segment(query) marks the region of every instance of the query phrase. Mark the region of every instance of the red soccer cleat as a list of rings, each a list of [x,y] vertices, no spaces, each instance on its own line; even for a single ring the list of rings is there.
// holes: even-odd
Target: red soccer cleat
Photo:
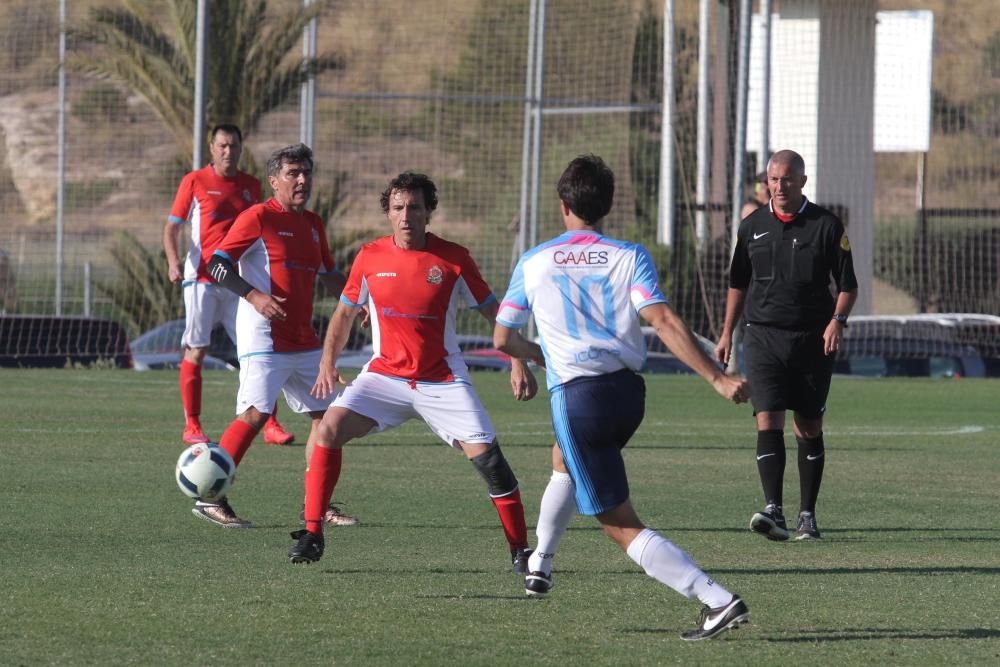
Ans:
[[[182,438],[183,442],[187,444],[195,444],[208,442],[209,438],[205,434],[198,418],[189,418],[186,423]]]
[[[276,446],[291,444],[294,440],[294,435],[287,431],[272,415],[265,424],[263,431],[265,443],[269,445],[278,445]]]

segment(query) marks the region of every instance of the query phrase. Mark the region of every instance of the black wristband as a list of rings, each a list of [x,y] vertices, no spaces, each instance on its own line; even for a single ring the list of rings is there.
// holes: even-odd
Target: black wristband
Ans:
[[[235,293],[240,297],[244,297],[255,288],[251,285],[240,276],[238,272],[229,260],[218,255],[214,255],[208,265],[208,271],[217,284]]]

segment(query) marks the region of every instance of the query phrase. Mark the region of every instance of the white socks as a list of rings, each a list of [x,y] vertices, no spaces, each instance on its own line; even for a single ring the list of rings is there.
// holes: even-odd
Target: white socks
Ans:
[[[569,474],[553,471],[542,497],[536,530],[537,544],[528,562],[529,572],[541,572],[547,575],[551,574],[552,560],[569,523],[576,513],[575,486]]]
[[[645,570],[646,574],[689,598],[697,598],[712,609],[724,606],[732,601],[733,595],[714,581],[699,569],[687,553],[651,529],[646,528],[632,541],[627,550],[628,556]]]

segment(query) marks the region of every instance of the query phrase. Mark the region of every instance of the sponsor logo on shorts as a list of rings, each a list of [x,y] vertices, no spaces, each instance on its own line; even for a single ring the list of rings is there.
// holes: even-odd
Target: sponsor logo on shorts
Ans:
[[[489,437],[490,434],[482,432],[472,434],[467,437],[467,441],[484,439]]]
[[[431,284],[441,284],[443,279],[443,272],[438,266],[434,265],[428,271],[427,282]]]

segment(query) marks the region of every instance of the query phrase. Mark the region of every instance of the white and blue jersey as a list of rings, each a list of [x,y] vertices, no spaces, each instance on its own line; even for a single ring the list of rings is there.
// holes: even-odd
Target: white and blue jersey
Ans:
[[[594,231],[581,230],[567,232],[526,252],[517,264],[496,318],[498,323],[513,330],[523,327],[533,312],[547,366],[547,385],[550,390],[575,378],[608,374],[624,369],[639,371],[645,362],[646,347],[637,312],[650,304],[668,302],[659,287],[655,266],[646,249],[639,244],[613,239]]]

